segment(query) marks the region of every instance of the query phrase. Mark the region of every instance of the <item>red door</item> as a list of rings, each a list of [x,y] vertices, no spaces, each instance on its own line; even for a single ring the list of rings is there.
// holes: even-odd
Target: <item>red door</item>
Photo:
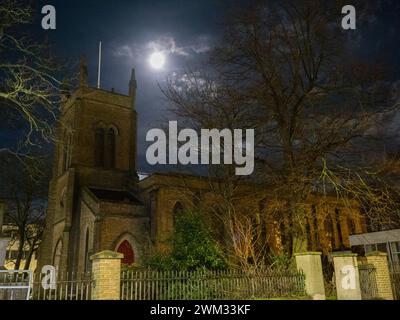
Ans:
[[[122,263],[128,265],[130,265],[134,263],[134,252],[131,245],[130,244],[127,240],[124,240],[119,246],[117,250],[117,252],[122,253],[124,256],[123,260],[122,258]]]

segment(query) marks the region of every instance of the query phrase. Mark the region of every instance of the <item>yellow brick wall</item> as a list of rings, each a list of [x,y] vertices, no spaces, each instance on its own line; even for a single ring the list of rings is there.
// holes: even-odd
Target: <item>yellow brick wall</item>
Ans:
[[[389,271],[388,262],[386,253],[378,252],[367,254],[367,262],[375,266],[376,272],[376,278],[378,293],[380,298],[387,300],[394,300],[393,295],[391,283],[391,279]]]

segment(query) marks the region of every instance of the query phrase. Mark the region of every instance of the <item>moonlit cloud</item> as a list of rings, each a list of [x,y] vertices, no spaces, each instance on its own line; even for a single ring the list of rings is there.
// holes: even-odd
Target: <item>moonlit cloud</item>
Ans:
[[[145,43],[123,44],[118,46],[114,49],[113,54],[116,57],[122,57],[129,58],[146,56],[150,52],[161,52],[165,54],[187,57],[208,52],[211,48],[210,42],[210,37],[206,35],[201,35],[194,38],[189,44],[179,45],[174,37],[170,36],[163,36]]]
[[[114,48],[113,55],[116,57],[124,57],[133,58],[134,56],[134,52],[135,50],[131,47],[127,45],[123,45],[119,47],[118,46],[115,50]]]
[[[158,39],[148,42],[146,46],[149,49],[154,51],[158,51],[165,52],[171,54],[175,54],[179,56],[187,56],[190,54],[184,49],[186,48],[177,46],[175,39],[172,37],[162,37]]]

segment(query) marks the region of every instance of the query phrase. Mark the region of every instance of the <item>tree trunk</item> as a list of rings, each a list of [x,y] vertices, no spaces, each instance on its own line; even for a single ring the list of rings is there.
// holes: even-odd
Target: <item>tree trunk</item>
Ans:
[[[23,250],[24,248],[25,236],[24,232],[20,232],[19,238],[18,241],[19,241],[18,248],[17,257],[15,265],[15,269],[18,270],[19,270],[23,254],[24,250]],[[24,227],[23,230],[25,229]]]
[[[30,249],[29,252],[28,256],[26,258],[24,269],[25,270],[29,270],[32,258],[35,251],[34,249]]]

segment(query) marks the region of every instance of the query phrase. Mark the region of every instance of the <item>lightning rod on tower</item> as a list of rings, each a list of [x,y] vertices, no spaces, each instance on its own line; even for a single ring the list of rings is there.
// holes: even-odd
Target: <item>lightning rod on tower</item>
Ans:
[[[98,68],[98,75],[97,88],[100,89],[101,72],[101,67],[102,51],[102,43],[100,40],[99,45],[99,51]]]

